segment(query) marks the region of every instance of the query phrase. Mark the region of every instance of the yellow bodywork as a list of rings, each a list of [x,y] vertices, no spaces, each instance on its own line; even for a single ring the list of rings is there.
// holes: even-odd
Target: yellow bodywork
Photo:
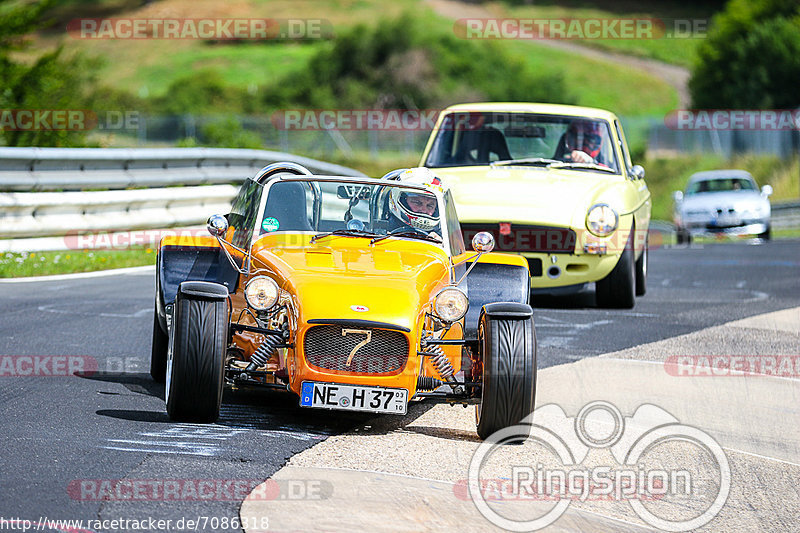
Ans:
[[[368,385],[408,389],[410,398],[416,393],[417,377],[421,375],[439,377],[430,362],[418,353],[423,328],[431,326],[430,312],[435,294],[450,283],[450,258],[440,246],[417,240],[387,239],[370,247],[368,238],[330,236],[311,242],[312,234],[282,233],[264,234],[253,243],[251,276],[240,275],[238,289],[231,294],[231,321],[249,325],[257,325],[248,312],[243,290],[250,278],[266,274],[278,283],[289,311],[291,337],[288,341],[293,347],[281,350],[279,361],[270,361],[267,370],[288,373],[289,388],[298,395],[303,381],[329,382],[360,385]],[[400,371],[388,375],[345,372],[316,368],[304,357],[303,342],[311,320],[332,320],[367,320],[405,328],[410,352],[407,362]],[[258,333],[241,332],[234,335],[234,342],[248,360],[264,337]],[[493,263],[528,267],[524,259],[513,254],[489,253],[480,258],[480,263]],[[188,241],[179,237],[166,237],[160,245],[201,246],[218,246],[214,238],[198,237]],[[442,346],[443,350],[457,373],[461,369],[462,346]],[[462,323],[455,323],[443,338],[463,339]],[[457,261],[474,257],[474,252],[453,258]]]
[[[628,240],[631,230],[635,228],[633,241],[636,259],[640,256],[645,244],[651,209],[650,193],[644,180],[632,179],[625,171],[633,166],[620,147],[626,140],[620,138],[614,125],[619,121],[613,113],[595,108],[549,104],[513,103],[482,103],[451,106],[441,113],[420,161],[420,166],[424,166],[438,130],[446,115],[458,112],[536,113],[590,118],[608,121],[618,159],[624,170],[619,174],[523,166],[474,166],[433,168],[434,172],[447,184],[453,194],[461,223],[480,223],[495,224],[502,222],[573,229],[577,236],[573,253],[524,252],[523,257],[542,260],[543,276],[530,277],[533,288],[553,288],[597,281],[606,277],[615,266]],[[619,213],[619,229],[603,239],[592,234],[586,228],[587,209],[598,203],[607,204]],[[588,243],[604,243],[608,252],[602,255],[583,252]],[[555,280],[544,274],[552,264],[561,268],[561,275]],[[495,250],[504,251],[503,239],[498,239]]]

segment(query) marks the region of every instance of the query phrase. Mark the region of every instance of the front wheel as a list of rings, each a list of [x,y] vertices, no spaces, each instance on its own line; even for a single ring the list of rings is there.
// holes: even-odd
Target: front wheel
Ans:
[[[596,304],[602,308],[633,308],[635,303],[635,268],[633,244],[633,233],[632,231],[625,248],[616,265],[606,278],[596,282]]]
[[[154,309],[154,319],[152,339],[150,369],[150,374],[153,380],[159,383],[165,383],[167,361],[168,341],[168,336],[162,329],[159,321],[157,311]]]
[[[496,431],[519,424],[534,411],[536,380],[536,354],[537,350],[532,311],[528,305],[515,303],[496,303],[485,306],[480,317],[478,329],[478,343],[483,362],[483,373],[480,403],[476,407],[477,433],[481,439],[486,439]]]
[[[768,225],[765,231],[758,235],[758,237],[766,241],[771,240],[771,227],[772,226]]]
[[[228,310],[227,289],[221,285],[205,282],[183,282],[180,287],[174,304],[172,327],[170,331],[166,373],[166,408],[170,419],[178,421],[213,422],[218,419],[224,385],[224,361],[228,337]]]
[[[637,296],[642,296],[646,294],[646,281],[649,257],[649,238],[647,238],[641,255],[636,261],[635,268],[636,277],[635,282],[636,289],[635,294]]]

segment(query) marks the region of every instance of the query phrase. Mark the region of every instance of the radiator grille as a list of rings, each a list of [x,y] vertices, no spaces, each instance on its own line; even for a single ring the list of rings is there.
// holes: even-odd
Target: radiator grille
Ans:
[[[408,358],[409,346],[407,337],[402,332],[369,328],[349,327],[345,325],[321,325],[312,327],[306,332],[303,345],[306,359],[311,365],[323,369],[351,373],[379,374],[396,373],[403,368]],[[352,359],[351,364],[347,367],[347,359],[354,348],[366,339],[366,335],[362,333],[341,334],[346,328],[372,332],[370,342],[359,348]]]
[[[465,242],[470,243],[473,236],[480,231],[486,231],[493,234],[495,241],[495,251],[502,252],[534,252],[557,253],[574,253],[576,244],[576,232],[569,228],[540,226],[508,223],[462,223],[461,227]]]

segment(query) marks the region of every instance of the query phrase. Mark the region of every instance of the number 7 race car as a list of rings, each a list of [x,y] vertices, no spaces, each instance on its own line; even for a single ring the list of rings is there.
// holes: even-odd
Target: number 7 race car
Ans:
[[[489,233],[478,233],[471,242],[475,252],[467,252],[451,194],[428,169],[397,170],[379,179],[312,175],[307,169],[292,163],[275,163],[244,182],[229,214],[209,217],[207,237],[167,236],[159,243],[151,367],[153,379],[166,382],[166,410],[173,420],[211,422],[218,418],[224,385],[282,388],[298,396],[301,407],[405,414],[410,401],[419,399],[476,405],[477,432],[483,439],[502,428],[515,425],[533,411],[536,383],[536,340],[529,298],[529,270],[523,256],[491,253],[495,241]]]

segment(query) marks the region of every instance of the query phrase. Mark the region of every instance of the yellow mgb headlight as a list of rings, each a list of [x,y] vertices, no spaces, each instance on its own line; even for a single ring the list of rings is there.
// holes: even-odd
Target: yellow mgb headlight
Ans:
[[[605,237],[614,232],[617,228],[619,220],[617,212],[612,208],[606,204],[596,204],[588,210],[586,218],[586,225],[588,230],[593,234],[600,237]]]
[[[455,322],[464,316],[468,310],[469,304],[467,296],[460,290],[454,287],[446,287],[436,295],[434,303],[435,315],[445,322]]]
[[[277,302],[279,297],[279,288],[275,281],[268,277],[264,276],[257,276],[250,280],[247,284],[244,292],[247,303],[253,308],[259,311],[267,310],[274,306]]]

